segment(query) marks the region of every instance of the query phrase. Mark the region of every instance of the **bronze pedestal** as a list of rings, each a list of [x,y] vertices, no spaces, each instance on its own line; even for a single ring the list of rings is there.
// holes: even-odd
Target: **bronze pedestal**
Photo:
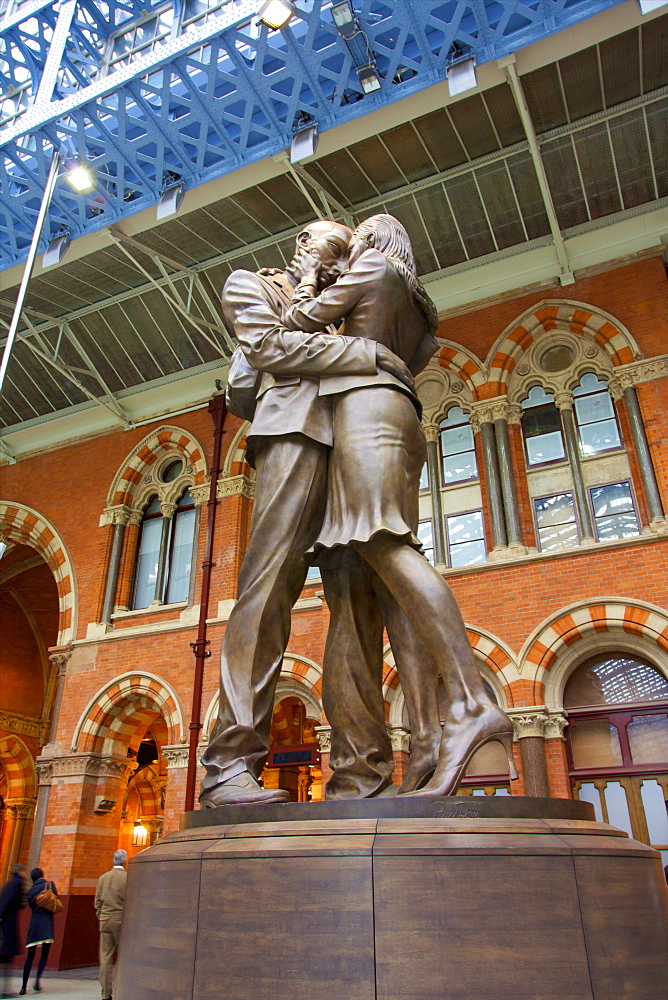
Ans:
[[[115,1000],[274,1000],[282,995],[299,1000],[607,1000],[663,1000],[668,973],[666,937],[668,898],[659,855],[609,826],[592,821],[589,806],[564,800],[479,798],[434,798],[234,808],[185,815],[187,828],[136,856],[131,863]]]

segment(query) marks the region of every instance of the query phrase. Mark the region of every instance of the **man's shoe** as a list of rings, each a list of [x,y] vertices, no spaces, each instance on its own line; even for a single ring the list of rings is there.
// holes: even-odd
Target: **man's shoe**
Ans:
[[[289,792],[282,789],[266,789],[261,786],[250,772],[245,771],[201,794],[199,800],[203,808],[214,808],[227,805],[283,803],[289,801]]]

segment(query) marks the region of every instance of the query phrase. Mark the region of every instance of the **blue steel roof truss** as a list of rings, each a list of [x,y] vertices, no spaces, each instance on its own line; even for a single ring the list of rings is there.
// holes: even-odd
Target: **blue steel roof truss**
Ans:
[[[9,9],[0,25],[0,96],[10,107],[0,119],[0,268],[10,267],[26,255],[54,147],[68,139],[97,172],[98,188],[92,196],[76,196],[61,182],[56,187],[43,242],[66,230],[75,236],[101,228],[158,202],[166,180],[182,179],[187,189],[285,149],[298,122],[316,121],[322,131],[400,99],[443,79],[453,41],[472,54],[480,65],[617,4],[621,0],[355,0],[353,6],[364,35],[345,42],[331,21],[331,0],[297,1],[297,15],[284,30],[273,32],[257,22],[258,0],[229,0],[200,23],[193,21],[181,32],[182,3],[174,4],[172,31],[112,67],[110,63],[113,38],[139,24],[139,35],[151,39],[151,19],[171,5],[155,0],[37,0]],[[378,92],[364,96],[356,71],[368,46],[383,84]],[[59,21],[69,8],[61,48],[54,56]],[[22,95],[15,114],[11,113],[11,100]]]

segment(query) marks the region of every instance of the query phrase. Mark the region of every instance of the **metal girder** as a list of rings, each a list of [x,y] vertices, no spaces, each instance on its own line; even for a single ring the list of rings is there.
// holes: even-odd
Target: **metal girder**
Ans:
[[[381,91],[364,97],[349,50],[331,22],[331,0],[316,0],[298,14],[283,31],[271,32],[256,21],[259,0],[236,0],[224,4],[202,23],[180,24],[181,5],[175,5],[174,22],[168,34],[115,64],[109,59],[112,35],[130,31],[139,19],[149,24],[162,5],[155,0],[65,0],[37,1],[12,9],[0,22],[0,86],[5,97],[18,93],[17,114],[0,125],[0,267],[8,267],[25,258],[34,221],[38,192],[43,186],[52,149],[67,137],[97,169],[98,193],[89,199],[66,192],[62,184],[55,192],[44,242],[64,227],[74,236],[99,229],[158,202],[166,172],[177,173],[189,188],[288,147],[295,122],[305,115],[317,122],[322,131],[396,101],[442,79],[453,41],[470,49],[478,64],[498,58],[621,2],[617,0],[375,0],[356,0],[354,7],[382,78]],[[70,30],[63,29],[71,6]]]

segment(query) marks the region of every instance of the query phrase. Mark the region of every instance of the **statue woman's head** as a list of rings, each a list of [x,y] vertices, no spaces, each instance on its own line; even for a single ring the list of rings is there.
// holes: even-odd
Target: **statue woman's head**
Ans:
[[[378,214],[363,221],[354,232],[351,242],[351,262],[365,250],[373,248],[384,254],[393,264],[398,265],[400,269],[406,268],[415,276],[416,268],[409,236],[403,225],[393,216],[386,214]]]
[[[435,332],[438,326],[438,316],[434,304],[425,291],[417,276],[416,267],[409,237],[403,225],[393,216],[386,214],[378,214],[362,222],[355,231],[351,240],[349,262],[351,266],[365,250],[372,248],[382,253],[396,271],[404,280],[412,292],[414,303],[423,314],[430,332]]]

